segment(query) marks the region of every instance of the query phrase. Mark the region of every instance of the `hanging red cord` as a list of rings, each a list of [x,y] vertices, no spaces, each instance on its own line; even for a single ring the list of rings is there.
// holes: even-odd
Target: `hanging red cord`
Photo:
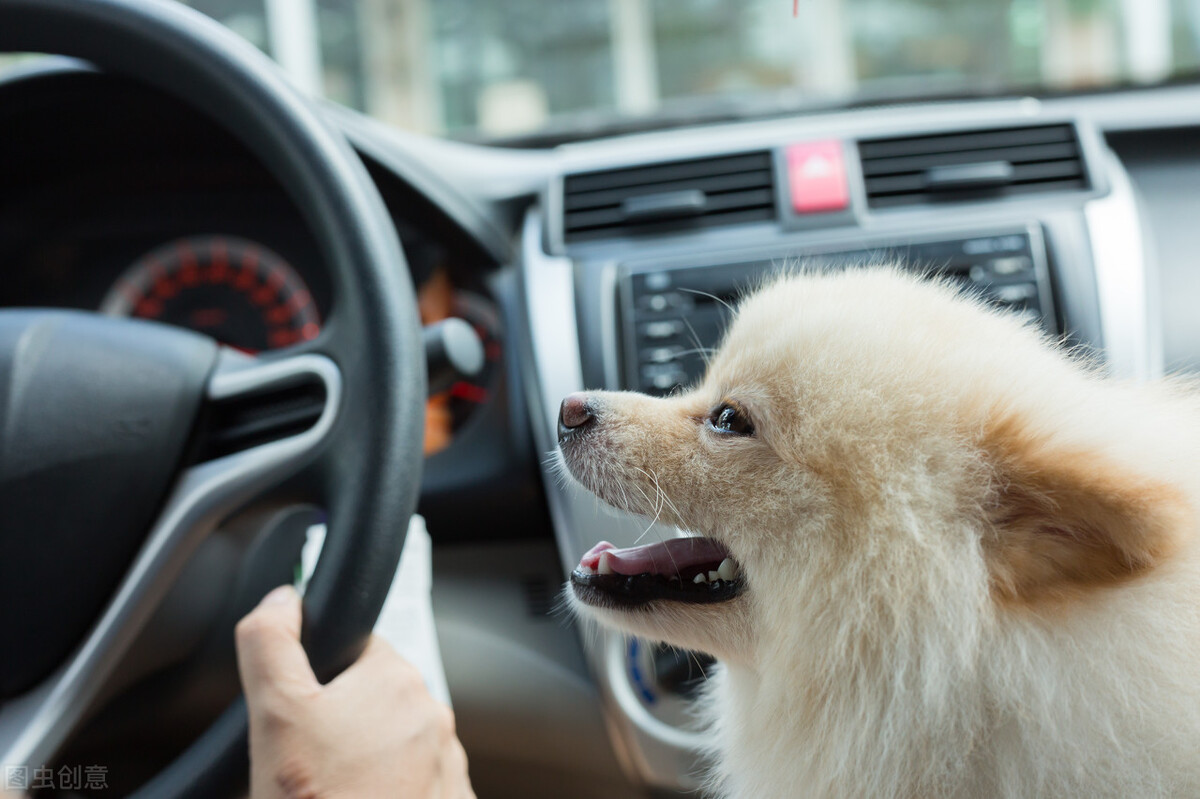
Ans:
[[[793,16],[798,17],[799,0],[793,0]]]

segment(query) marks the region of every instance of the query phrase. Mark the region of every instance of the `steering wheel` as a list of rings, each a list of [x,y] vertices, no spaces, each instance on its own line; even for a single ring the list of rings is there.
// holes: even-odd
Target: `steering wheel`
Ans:
[[[6,653],[5,688],[23,679],[33,684],[0,706],[0,763],[50,764],[197,546],[226,514],[286,487],[289,499],[300,497],[327,510],[327,536],[304,600],[304,643],[317,676],[327,680],[358,657],[390,587],[419,487],[425,389],[424,360],[413,288],[392,221],[357,155],[257,50],[203,15],[170,0],[0,0],[0,52],[46,52],[86,59],[105,71],[139,80],[210,113],[265,163],[307,221],[330,273],[334,304],[317,339],[253,359],[197,334],[146,322],[56,310],[0,310],[0,548],[0,629],[22,649]],[[244,785],[247,763],[245,706],[239,698],[188,750],[141,789],[140,796],[216,796]],[[66,592],[27,590],[65,581],[63,551],[91,553]],[[42,634],[27,639],[13,633],[36,622]],[[85,621],[65,638],[66,617]]]

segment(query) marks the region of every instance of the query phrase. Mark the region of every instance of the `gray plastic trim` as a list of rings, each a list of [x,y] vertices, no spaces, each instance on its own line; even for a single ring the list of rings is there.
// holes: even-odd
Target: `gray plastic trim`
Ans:
[[[108,606],[81,646],[63,666],[34,689],[0,707],[0,763],[39,766],[50,762],[56,751],[83,717],[191,553],[223,516],[275,482],[296,470],[327,436],[336,418],[342,395],[342,375],[333,361],[323,355],[307,354],[268,360],[255,360],[229,349],[222,349],[206,390],[208,400],[221,400],[288,383],[300,377],[315,377],[324,383],[327,403],[315,424],[302,433],[194,466],[183,472],[159,518]]]
[[[1107,196],[1087,203],[1084,208],[1100,308],[1101,332],[1110,370],[1114,376],[1141,381],[1151,380],[1162,376],[1164,362],[1160,303],[1156,264],[1148,255],[1136,195],[1127,173],[1113,152],[1106,151],[1111,190]]]
[[[542,213],[535,207],[528,212],[523,229],[521,274],[530,340],[523,361],[536,446],[543,454],[542,471],[563,570],[569,573],[583,553],[602,537],[625,546],[648,532],[645,521],[606,508],[575,482],[563,479],[556,469],[556,422],[560,400],[570,392],[584,389],[576,314],[573,262],[567,258],[547,255],[543,249]],[[585,653],[601,694],[615,750],[628,774],[640,782],[665,788],[698,787],[702,766],[698,753],[700,737],[658,719],[638,700],[624,665],[624,637],[598,629],[582,639]],[[679,535],[675,529],[657,525],[648,534],[665,538]]]
[[[600,266],[600,311],[601,333],[603,345],[602,364],[605,386],[616,391],[620,383],[620,363],[614,346],[622,337],[617,317],[617,304],[608,300],[617,295],[620,283],[620,265],[614,262],[607,262]]]
[[[556,438],[552,432],[561,399],[571,392],[581,390],[583,384],[573,285],[573,264],[569,258],[547,256],[541,249],[541,224],[536,211],[531,210],[526,217],[524,226],[522,260],[527,319],[533,345],[533,363],[540,391],[535,400],[542,411],[535,420],[538,447],[544,451],[556,450]]]

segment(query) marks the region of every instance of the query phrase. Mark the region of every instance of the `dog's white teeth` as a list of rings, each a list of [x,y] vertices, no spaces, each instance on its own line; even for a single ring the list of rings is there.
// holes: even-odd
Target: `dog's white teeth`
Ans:
[[[586,565],[580,564],[577,568],[578,572],[584,575],[593,575],[596,573],[594,569]]]
[[[736,562],[729,558],[725,558],[718,566],[717,573],[722,580],[729,581],[736,579],[739,575],[739,570]]]
[[[615,573],[611,566],[609,556],[607,552],[600,554],[598,573],[602,575],[610,575]]]
[[[708,572],[708,579],[711,583],[717,581],[720,577],[718,572],[714,570]]]
[[[709,581],[707,576],[703,573],[699,573],[694,577],[693,582],[696,584],[706,583]]]

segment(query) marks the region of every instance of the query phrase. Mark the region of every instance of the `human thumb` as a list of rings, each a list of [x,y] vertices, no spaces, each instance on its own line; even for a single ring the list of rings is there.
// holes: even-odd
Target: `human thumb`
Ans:
[[[296,693],[311,691],[319,686],[300,641],[302,613],[300,597],[293,587],[286,585],[277,588],[266,595],[259,605],[238,623],[235,633],[238,665],[247,702],[252,711],[264,695],[270,692]]]

